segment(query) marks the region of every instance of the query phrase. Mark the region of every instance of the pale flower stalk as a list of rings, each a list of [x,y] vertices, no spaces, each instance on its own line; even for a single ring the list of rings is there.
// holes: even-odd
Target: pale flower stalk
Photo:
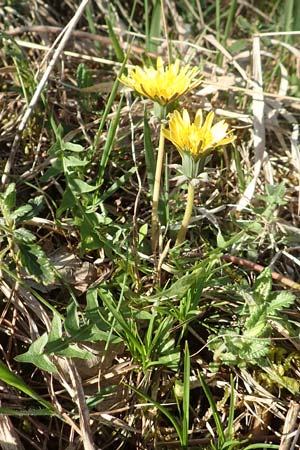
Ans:
[[[152,203],[151,228],[151,236],[152,248],[154,254],[156,251],[160,234],[160,225],[158,213],[159,197],[161,180],[162,168],[163,170],[164,150],[165,141],[164,132],[164,124],[161,125],[160,133],[159,146],[157,156],[155,175],[154,182]]]
[[[179,245],[183,243],[185,239],[186,234],[190,221],[192,214],[195,192],[195,187],[192,179],[188,184],[188,190],[186,207],[185,211],[180,230],[179,231],[177,236],[175,245]]]

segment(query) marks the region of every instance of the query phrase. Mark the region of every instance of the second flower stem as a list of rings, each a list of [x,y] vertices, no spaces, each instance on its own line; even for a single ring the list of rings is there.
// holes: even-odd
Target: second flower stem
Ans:
[[[176,243],[175,245],[179,245],[183,243],[184,242],[188,226],[191,218],[194,201],[195,189],[193,182],[194,181],[190,181],[188,185],[188,190],[186,207],[180,230],[177,236]]]
[[[155,176],[153,192],[152,213],[152,250],[155,254],[157,247],[160,231],[159,229],[160,227],[158,212],[159,200],[160,189],[162,169],[163,169],[164,151],[165,138],[163,133],[164,127],[163,123],[161,125],[160,132],[159,145],[157,157]]]

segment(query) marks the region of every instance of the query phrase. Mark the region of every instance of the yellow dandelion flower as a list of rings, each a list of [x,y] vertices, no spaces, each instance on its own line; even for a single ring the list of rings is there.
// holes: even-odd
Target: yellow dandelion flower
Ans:
[[[203,124],[203,116],[201,108],[197,111],[195,119],[193,123],[191,123],[188,111],[184,109],[181,115],[177,110],[170,114],[169,125],[169,129],[163,131],[165,138],[171,141],[181,154],[190,154],[197,162],[201,157],[205,156],[218,146],[225,145],[234,141],[235,137],[230,129],[228,132],[228,124],[223,120],[220,121],[213,125],[214,113],[210,111]]]
[[[199,85],[201,81],[200,78],[195,79],[199,73],[199,69],[196,67],[192,68],[188,65],[180,67],[180,61],[176,60],[174,64],[172,64],[168,67],[165,67],[161,57],[158,57],[157,62],[157,68],[151,67],[142,67],[137,66],[133,69],[129,70],[128,76],[121,75],[120,81],[127,86],[132,88],[144,96],[149,98],[163,106],[171,103],[195,87]]]

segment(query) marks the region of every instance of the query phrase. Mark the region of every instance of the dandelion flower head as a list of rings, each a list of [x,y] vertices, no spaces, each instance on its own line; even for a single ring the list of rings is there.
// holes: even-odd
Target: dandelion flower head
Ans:
[[[169,129],[165,129],[163,132],[165,137],[172,142],[175,147],[176,147],[182,156],[185,153],[193,157],[195,161],[208,154],[215,148],[232,142],[236,139],[231,130],[228,131],[228,125],[223,119],[213,125],[214,113],[210,111],[203,124],[203,114],[201,108],[197,111],[194,122],[191,123],[188,111],[184,109],[181,115],[177,110],[170,114],[169,123]]]
[[[132,88],[144,96],[149,98],[163,106],[171,103],[195,87],[199,85],[201,81],[200,77],[196,78],[199,73],[199,69],[196,67],[192,68],[188,65],[180,66],[180,61],[176,60],[174,64],[170,64],[170,66],[165,67],[162,58],[158,56],[157,63],[157,67],[144,67],[142,68],[138,66],[130,70],[128,76],[121,75],[120,81],[127,86]]]

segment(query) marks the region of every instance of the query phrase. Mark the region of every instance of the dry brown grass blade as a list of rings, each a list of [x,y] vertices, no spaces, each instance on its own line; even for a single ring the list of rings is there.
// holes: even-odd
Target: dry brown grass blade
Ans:
[[[296,432],[295,429],[297,426],[297,421],[298,415],[300,408],[300,404],[296,402],[293,400],[291,400],[289,406],[289,407],[283,427],[281,440],[279,450],[291,450],[291,443]]]
[[[257,37],[263,37],[280,36],[296,36],[300,35],[300,31],[287,31],[283,32],[279,31],[281,32],[273,32],[255,33],[254,36]]]
[[[260,37],[253,37],[253,79],[254,77],[257,92],[253,97],[252,107],[253,115],[253,130],[254,136],[253,143],[255,151],[255,161],[253,178],[247,187],[241,199],[239,200],[237,208],[239,211],[246,207],[250,203],[255,191],[256,184],[259,176],[263,161],[265,146],[264,110],[265,105],[264,101],[263,90],[262,70],[260,50]]]
[[[31,332],[31,338],[35,339],[39,337],[39,335],[36,323],[36,319],[34,320],[28,312],[28,309],[30,309],[41,322],[45,324],[47,330],[49,331],[51,327],[51,322],[48,315],[46,311],[31,293],[17,283],[16,282],[12,288],[9,284],[2,280],[0,284],[0,289],[9,302],[10,300],[16,308],[28,319]]]
[[[54,66],[55,66],[57,60],[64,48],[71,35],[73,30],[85,9],[90,0],[82,0],[81,4],[79,5],[75,14],[66,27],[59,44],[53,54],[53,56],[48,65],[46,69],[26,110],[18,127],[16,135],[13,142],[10,154],[5,166],[3,175],[1,181],[4,186],[9,182],[9,175],[13,166],[18,148],[20,143],[21,137],[24,130],[31,114],[38,100]]]
[[[34,25],[30,26],[18,27],[10,30],[6,33],[11,36],[16,36],[21,35],[25,33],[40,33],[38,34],[47,33],[59,33],[64,29],[60,27],[41,25]],[[110,37],[93,34],[85,31],[79,30],[73,30],[72,35],[79,38],[99,42],[105,45],[111,45],[111,39]],[[132,45],[130,45],[130,48],[133,53],[143,54],[143,56],[146,52],[143,48]],[[127,51],[129,47],[128,43],[124,43],[123,48]],[[158,55],[151,53],[147,53],[148,56],[156,57]],[[122,41],[120,44],[123,45]]]
[[[75,401],[77,405],[79,413],[80,426],[82,442],[83,442],[84,450],[95,450],[92,434],[90,426],[90,417],[88,408],[86,404],[83,386],[75,364],[73,362],[66,360],[66,364],[68,365],[70,378],[72,382],[76,395]]]
[[[269,322],[272,328],[273,329],[277,331],[282,337],[283,335],[284,340],[289,341],[295,348],[297,352],[300,352],[300,346],[298,338],[291,337],[288,330],[281,324],[280,325],[279,321],[274,320],[270,319]]]
[[[290,137],[291,147],[291,162],[295,169],[298,180],[299,193],[298,196],[298,214],[300,214],[300,154],[298,145],[299,133],[299,125],[297,119],[291,112],[286,110],[277,100],[270,99],[267,104],[271,107],[271,111],[269,111],[268,116],[276,117],[280,114],[288,123],[292,128]],[[288,91],[289,86],[288,75],[288,71],[284,65],[280,62],[276,61],[280,69],[281,73],[280,86],[279,84],[278,95],[281,97],[285,97]],[[299,65],[300,57],[300,52],[293,46],[274,40],[270,40],[274,44],[280,44],[289,50],[294,55],[295,55]],[[279,141],[284,141],[283,137],[279,136],[280,132],[280,127],[276,126],[275,131]],[[260,52],[264,55],[275,59],[274,55],[267,52]]]
[[[0,414],[0,445],[2,449],[3,450],[24,450],[24,448],[20,440],[10,419],[7,415]]]
[[[229,51],[222,46],[216,39],[213,35],[208,35],[204,37],[206,41],[207,41],[223,54],[224,56],[233,66],[239,73],[246,82],[253,87],[257,85],[249,78],[247,73],[242,67],[232,56]]]
[[[239,5],[242,5],[251,10],[257,15],[262,17],[265,21],[272,23],[272,18],[270,17],[258,8],[253,5],[249,2],[245,0],[240,0],[238,1]]]
[[[116,61],[110,60],[106,58],[102,58],[90,55],[86,55],[82,53],[75,52],[66,50],[65,50],[60,53],[62,54],[73,58],[74,58],[87,61],[99,63],[108,65],[112,65],[120,67],[123,64]],[[35,43],[30,42],[19,39],[16,39],[16,43],[21,47],[32,49],[40,50],[48,53],[50,49],[50,47],[46,45]],[[132,67],[134,66],[128,64],[127,67]]]
[[[262,95],[266,98],[275,99],[279,101],[284,101],[288,102],[293,107],[299,109],[300,105],[300,101],[298,98],[290,96],[285,96],[275,93],[271,93],[263,91],[257,91],[253,88],[252,90],[231,84],[229,85],[225,83],[219,81],[215,82],[204,80],[203,79],[202,84],[206,87],[197,92],[198,95],[207,95],[218,91],[219,90],[228,91],[228,89],[238,93],[247,95],[252,97],[256,95]],[[205,92],[204,89],[207,89]]]
[[[283,47],[285,48],[293,54],[297,59],[297,63],[299,64],[300,58],[300,50],[290,44],[286,43],[287,42],[282,42],[276,39],[271,39],[271,43],[274,45],[278,45]]]
[[[279,114],[287,121],[291,128],[290,140],[291,152],[290,159],[293,166],[295,170],[295,174],[298,180],[298,216],[300,213],[300,153],[298,144],[299,138],[299,124],[295,116],[280,104],[278,101],[273,100],[269,102],[272,106],[278,115]]]

